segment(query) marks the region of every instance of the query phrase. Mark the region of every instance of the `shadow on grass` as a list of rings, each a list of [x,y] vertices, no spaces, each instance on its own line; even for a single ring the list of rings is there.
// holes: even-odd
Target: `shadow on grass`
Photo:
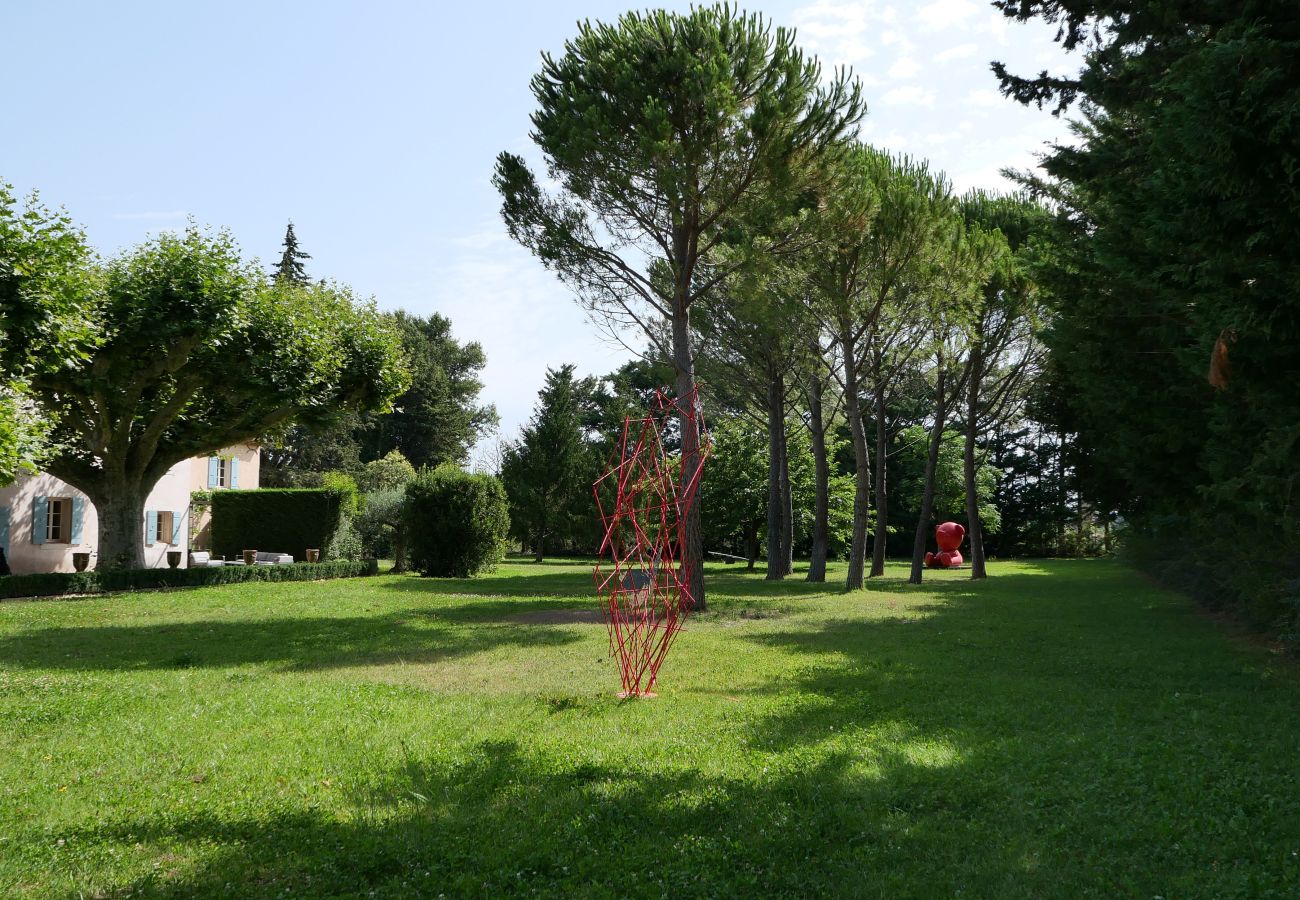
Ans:
[[[0,639],[0,657],[6,664],[34,668],[78,670],[168,669],[272,664],[287,670],[311,670],[402,662],[425,663],[467,656],[505,646],[556,646],[580,639],[572,633],[552,627],[517,624],[484,624],[479,627],[450,629],[431,626],[421,610],[363,617],[303,618],[220,622],[204,621],[148,626],[108,626],[35,629]]]
[[[849,754],[831,755],[790,774],[741,779],[705,776],[695,771],[657,773],[630,765],[561,761],[530,753],[511,740],[475,745],[461,764],[411,758],[353,799],[362,813],[349,822],[306,812],[285,812],[233,821],[199,813],[93,827],[70,836],[80,845],[105,842],[203,849],[202,863],[168,881],[160,870],[118,890],[134,895],[183,897],[219,894],[238,884],[243,895],[420,896],[798,896],[884,893],[938,894],[952,887],[951,873],[916,871],[905,878],[898,866],[927,854],[940,835],[929,827],[917,827],[881,801],[880,786],[899,781],[934,791],[957,773],[918,768],[902,760],[870,777],[852,773]],[[1023,866],[1012,854],[991,847],[973,866],[1004,885],[1023,875]]]

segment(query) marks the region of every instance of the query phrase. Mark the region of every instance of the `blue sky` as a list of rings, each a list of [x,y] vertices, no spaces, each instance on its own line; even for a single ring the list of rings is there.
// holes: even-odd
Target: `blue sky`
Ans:
[[[543,50],[559,52],[579,19],[612,19],[631,6],[606,0],[443,4],[423,2],[11,2],[0,5],[6,108],[0,132],[0,178],[68,209],[100,251],[111,252],[194,218],[233,230],[247,255],[273,260],[290,218],[310,259],[308,273],[343,280],[384,307],[446,314],[460,340],[479,340],[487,351],[484,398],[498,406],[507,439],[527,419],[547,367],[574,361],[582,374],[607,373],[627,358],[626,350],[605,344],[555,279],[504,234],[489,176],[501,149],[529,154],[530,81]],[[829,64],[850,64],[863,81],[869,110],[862,136],[871,143],[930,159],[959,189],[1007,187],[998,169],[1030,167],[1045,141],[1066,138],[1066,122],[999,97],[987,62],[1000,58],[1018,71],[1071,71],[1076,65],[1051,42],[1052,28],[1007,22],[983,0],[765,1],[744,7],[798,30],[800,43]],[[489,457],[488,441],[475,454]]]

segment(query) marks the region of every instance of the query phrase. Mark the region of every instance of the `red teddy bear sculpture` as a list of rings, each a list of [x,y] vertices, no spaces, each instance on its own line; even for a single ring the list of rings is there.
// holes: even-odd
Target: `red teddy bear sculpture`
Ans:
[[[926,566],[930,568],[947,568],[961,565],[963,561],[959,548],[963,541],[965,534],[964,526],[954,522],[946,522],[937,526],[935,531],[939,552],[935,553],[927,552],[925,556]]]

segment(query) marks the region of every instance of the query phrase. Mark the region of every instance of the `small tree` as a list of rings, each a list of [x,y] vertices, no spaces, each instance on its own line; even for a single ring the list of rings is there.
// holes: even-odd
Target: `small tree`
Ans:
[[[416,476],[416,469],[400,451],[393,450],[380,459],[364,464],[357,480],[358,488],[365,493],[388,490],[402,489]]]
[[[302,260],[311,258],[310,254],[300,250],[292,221],[289,221],[284,239],[282,257],[272,273],[275,282],[302,285],[307,285],[310,280],[306,274]]]
[[[567,526],[581,507],[590,507],[589,488],[580,477],[586,472],[588,455],[585,451],[581,426],[581,410],[574,380],[574,365],[568,364],[557,370],[549,369],[531,422],[525,427],[518,443],[506,451],[501,477],[510,501],[512,527],[518,537],[532,548],[536,561],[542,561],[548,538],[557,533],[566,535],[573,530]]]
[[[505,492],[499,480],[491,475],[467,473],[453,466],[446,465],[434,470],[422,470],[406,488],[405,518],[412,566],[426,576],[468,578],[494,569],[504,556],[505,542],[509,527],[508,504]]]
[[[32,396],[57,418],[53,434],[58,447],[44,468],[86,493],[98,510],[101,567],[143,567],[144,500],[157,481],[176,463],[263,435],[289,422],[325,423],[346,410],[383,409],[406,385],[406,371],[398,340],[369,303],[359,303],[345,286],[272,283],[257,269],[242,262],[228,233],[209,234],[191,226],[183,235],[164,234],[103,264],[84,256],[73,266],[17,259],[0,243],[0,271],[23,269],[15,289],[0,290],[0,319],[6,327],[0,362],[5,371],[29,373]],[[39,242],[52,219],[38,212],[18,221],[27,240]],[[32,348],[59,347],[57,366],[33,358]]]

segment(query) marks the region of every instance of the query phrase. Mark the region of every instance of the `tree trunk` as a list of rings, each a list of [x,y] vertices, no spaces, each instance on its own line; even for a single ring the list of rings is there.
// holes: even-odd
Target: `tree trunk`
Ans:
[[[1057,501],[1058,507],[1056,518],[1056,531],[1057,535],[1055,557],[1065,557],[1065,521],[1068,510],[1068,493],[1066,484],[1064,451],[1065,447],[1064,436],[1058,433],[1057,461],[1058,493]]]
[[[929,527],[929,520],[932,512],[936,470],[946,416],[945,375],[944,362],[941,355],[939,362],[935,421],[929,444],[921,508],[916,529],[909,584],[921,584],[923,579],[924,557]]]
[[[842,328],[839,340],[843,355],[846,412],[851,429],[855,460],[855,486],[854,509],[850,558],[846,586],[849,590],[862,588],[864,584],[865,557],[870,500],[870,465],[859,399],[855,343],[847,326]]]
[[[747,569],[751,571],[755,569],[759,546],[758,535],[758,530],[759,524],[757,520],[751,520],[746,524],[745,537],[745,550],[747,561]]]
[[[406,562],[406,539],[405,528],[399,525],[395,530],[393,543],[394,553],[394,564],[391,572],[395,574],[405,573],[408,570]]]
[[[982,579],[986,577],[986,570],[977,490],[976,467],[976,444],[979,416],[979,391],[983,378],[982,368],[983,360],[979,345],[975,344],[971,349],[967,391],[967,419],[965,431],[964,464],[965,497],[971,562],[971,579]]]
[[[879,577],[884,575],[887,544],[888,506],[888,492],[886,462],[887,456],[887,432],[885,394],[883,385],[878,385],[875,391],[876,459],[875,502],[876,512],[871,571],[870,577]]]
[[[811,443],[815,472],[815,505],[810,563],[806,581],[823,584],[826,579],[826,567],[828,551],[828,491],[829,469],[826,457],[826,444],[822,405],[822,384],[820,378],[814,375],[810,386],[809,401]]]
[[[782,580],[786,575],[783,537],[781,472],[782,446],[784,442],[784,424],[783,385],[778,375],[769,381],[767,395],[767,427],[769,443],[767,520],[767,569],[765,580]]]
[[[789,471],[788,436],[783,415],[781,430],[779,480],[781,531],[781,556],[784,575],[793,573],[793,554],[794,528],[792,490]]]
[[[703,550],[701,516],[698,502],[693,502],[678,523],[679,553],[679,569],[693,609],[702,611],[707,608],[704,586],[702,564]],[[689,285],[679,285],[677,297],[674,304],[673,328],[673,355],[672,364],[676,372],[675,385],[677,397],[685,402],[695,389],[694,358],[689,323],[689,313],[685,301],[686,291]],[[698,424],[685,413],[681,416],[681,483],[683,493],[699,472],[701,464]]]
[[[96,508],[98,519],[98,569],[145,569],[144,548],[144,536],[145,518],[144,503],[147,492],[138,484],[132,484],[122,481],[89,495]]]

